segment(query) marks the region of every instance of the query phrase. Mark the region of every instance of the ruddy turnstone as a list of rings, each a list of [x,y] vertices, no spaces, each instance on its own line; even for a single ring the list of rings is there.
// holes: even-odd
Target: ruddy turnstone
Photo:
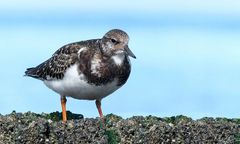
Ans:
[[[66,110],[66,95],[76,99],[95,100],[98,111],[101,119],[103,119],[103,116],[101,108],[101,100],[118,89],[125,84],[130,74],[131,68],[129,56],[136,58],[132,51],[128,48],[129,37],[126,32],[118,29],[113,29],[108,32],[100,39],[95,39],[71,43],[64,46],[57,50],[49,59],[35,67],[29,68],[25,71],[26,76],[29,76],[43,81],[46,86],[51,89],[57,93],[61,95],[62,117],[65,123],[67,119]]]

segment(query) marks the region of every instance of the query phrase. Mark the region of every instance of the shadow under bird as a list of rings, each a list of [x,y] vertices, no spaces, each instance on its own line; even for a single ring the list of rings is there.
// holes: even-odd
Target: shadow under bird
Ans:
[[[35,67],[29,68],[25,71],[25,75],[41,80],[42,80],[45,85],[57,93],[61,96],[62,116],[64,122],[68,121],[67,120],[66,109],[66,97],[69,96],[76,99],[87,100],[95,100],[96,104],[101,119],[103,122],[103,116],[101,108],[101,100],[115,91],[125,84],[130,74],[131,66],[129,56],[136,58],[132,51],[128,48],[129,37],[126,32],[118,29],[114,29],[109,31],[100,39],[95,39],[71,43],[64,46],[57,50],[49,59]]]

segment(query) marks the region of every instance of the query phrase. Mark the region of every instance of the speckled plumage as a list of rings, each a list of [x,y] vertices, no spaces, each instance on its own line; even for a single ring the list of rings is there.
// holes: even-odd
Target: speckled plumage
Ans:
[[[47,60],[39,65],[33,68],[28,68],[25,73],[28,76],[38,79],[42,80],[47,86],[62,96],[70,96],[74,98],[81,99],[89,99],[101,99],[106,96],[113,92],[123,85],[127,80],[129,76],[131,69],[130,60],[128,56],[135,57],[128,47],[128,42],[129,38],[127,34],[122,30],[114,29],[105,34],[102,39],[95,39],[77,42],[68,44],[62,47],[55,52],[52,57]],[[105,85],[110,85],[109,88],[104,88]],[[73,71],[73,67],[76,67],[76,70]],[[90,96],[94,94],[99,96]],[[87,91],[84,93],[81,91]],[[64,75],[68,74],[68,76]],[[101,89],[98,87],[102,87]]]
[[[125,84],[130,74],[131,68],[129,56],[136,58],[128,46],[129,37],[124,31],[117,29],[113,29],[108,32],[100,39],[95,39],[77,42],[68,44],[62,47],[55,52],[49,59],[35,67],[29,68],[25,71],[25,75],[38,79],[43,81],[46,86],[54,91],[61,96],[62,116],[65,123],[67,121],[66,104],[66,95],[76,99],[96,100],[96,104],[100,117],[103,122],[103,114],[101,108],[101,100],[118,89],[124,84]]]

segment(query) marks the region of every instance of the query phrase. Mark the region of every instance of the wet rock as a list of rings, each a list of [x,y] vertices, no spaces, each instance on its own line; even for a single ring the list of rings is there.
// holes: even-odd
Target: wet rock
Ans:
[[[14,111],[10,114],[6,115],[0,115],[0,144],[5,143],[14,143],[18,144],[23,143],[41,143],[45,144],[57,143],[61,144],[66,143],[94,143],[98,144],[113,143],[148,143],[152,144],[159,143],[240,143],[240,119],[214,118],[207,118],[207,117],[197,120],[193,120],[185,116],[180,116],[165,118],[161,118],[153,116],[135,116],[130,118],[124,119],[113,114],[107,115],[105,118],[105,125],[102,125],[99,118],[85,118],[81,115],[69,112],[67,113],[73,117],[65,123],[59,120],[62,118],[59,112],[48,114],[43,113],[41,114],[37,114],[29,112],[25,113],[18,113]]]

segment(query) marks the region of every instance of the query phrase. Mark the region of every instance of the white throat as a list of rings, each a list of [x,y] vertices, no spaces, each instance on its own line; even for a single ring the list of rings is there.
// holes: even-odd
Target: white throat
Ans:
[[[125,56],[122,52],[122,54],[113,55],[112,58],[116,65],[122,65],[125,57]]]

